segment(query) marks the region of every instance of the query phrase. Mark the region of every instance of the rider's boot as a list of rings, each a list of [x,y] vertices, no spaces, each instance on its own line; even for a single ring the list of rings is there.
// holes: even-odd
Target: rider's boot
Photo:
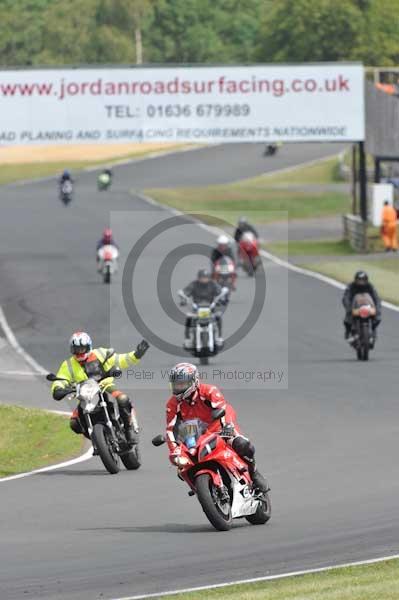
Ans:
[[[191,334],[191,327],[187,325],[185,327],[185,338],[184,343],[183,345],[185,349],[189,350],[193,348],[193,342]]]
[[[222,348],[224,344],[224,340],[222,336],[222,324],[220,316],[217,323],[218,331],[218,335],[215,340],[216,344],[219,348]]]
[[[249,463],[249,471],[251,475],[253,483],[254,488],[258,489],[260,492],[264,493],[268,492],[270,488],[267,481],[263,475],[258,471],[254,462]]]
[[[139,429],[137,417],[134,408],[132,408],[130,414],[129,418],[127,422],[125,422],[125,433],[127,442],[131,446],[139,444]]]

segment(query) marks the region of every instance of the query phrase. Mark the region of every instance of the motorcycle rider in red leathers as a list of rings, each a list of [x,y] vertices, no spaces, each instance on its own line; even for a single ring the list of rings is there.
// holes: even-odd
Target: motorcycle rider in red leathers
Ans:
[[[169,458],[172,464],[176,467],[176,459],[181,455],[181,448],[175,436],[175,431],[179,423],[187,420],[198,419],[209,425],[208,430],[217,432],[222,429],[229,432],[230,444],[240,457],[247,462],[254,486],[262,492],[267,492],[269,488],[266,480],[255,467],[255,449],[252,443],[241,434],[237,423],[235,410],[226,401],[219,389],[213,385],[200,383],[196,366],[189,363],[179,363],[171,370],[169,379],[173,395],[169,398],[166,408],[166,437],[170,453]],[[224,417],[215,420],[214,411],[225,409]]]

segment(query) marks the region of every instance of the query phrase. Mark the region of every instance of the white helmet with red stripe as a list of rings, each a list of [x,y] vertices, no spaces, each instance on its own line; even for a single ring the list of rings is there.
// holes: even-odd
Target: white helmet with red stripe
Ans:
[[[70,351],[73,356],[80,362],[84,362],[88,357],[92,349],[92,341],[90,336],[85,332],[81,331],[77,331],[71,336],[69,344],[70,344]]]
[[[198,370],[196,366],[190,363],[186,363],[182,362],[175,365],[170,371],[169,380],[171,388],[173,394],[179,401],[184,400],[189,403],[192,403],[192,397],[197,390],[199,385],[199,381]]]

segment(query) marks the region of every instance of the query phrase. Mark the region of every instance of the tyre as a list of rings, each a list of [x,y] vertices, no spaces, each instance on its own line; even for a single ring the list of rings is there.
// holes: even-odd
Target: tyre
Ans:
[[[369,356],[369,324],[366,320],[364,323],[362,323],[360,334],[360,347],[362,350],[362,356],[361,360],[366,361],[368,360]]]
[[[201,350],[208,349],[208,335],[207,331],[203,331],[201,334]],[[208,365],[209,363],[209,357],[207,356],[200,356],[200,364],[203,365]]]
[[[222,504],[217,497],[217,491],[210,476],[207,474],[202,474],[197,477],[195,481],[197,496],[203,510],[208,519],[215,529],[222,531],[227,531],[231,529],[232,525],[231,504],[227,503]]]
[[[110,284],[111,282],[111,271],[109,266],[108,264],[105,268],[103,279],[105,284]]]
[[[141,465],[141,457],[139,447],[136,443],[128,453],[121,455],[122,462],[127,470],[137,470]]]
[[[245,519],[250,523],[254,525],[259,525],[267,523],[271,517],[271,502],[269,494],[266,492],[263,496],[265,502],[260,502],[258,507],[255,513],[251,515],[246,516]]]
[[[97,423],[94,427],[92,435],[92,439],[98,451],[98,453],[105,467],[109,473],[113,474],[117,474],[120,470],[119,463],[119,458],[117,454],[113,452],[109,445],[106,438],[110,435],[103,424]]]

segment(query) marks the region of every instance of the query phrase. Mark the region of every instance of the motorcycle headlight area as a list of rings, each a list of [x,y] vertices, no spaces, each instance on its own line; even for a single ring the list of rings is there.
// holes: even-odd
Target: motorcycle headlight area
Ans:
[[[93,410],[97,404],[98,400],[98,394],[100,391],[100,387],[96,381],[92,379],[90,379],[80,385],[79,390],[78,398],[86,403],[86,410]]]
[[[211,309],[208,307],[202,307],[198,309],[198,317],[201,318],[207,318],[211,316]]]

